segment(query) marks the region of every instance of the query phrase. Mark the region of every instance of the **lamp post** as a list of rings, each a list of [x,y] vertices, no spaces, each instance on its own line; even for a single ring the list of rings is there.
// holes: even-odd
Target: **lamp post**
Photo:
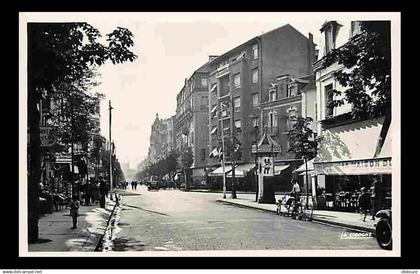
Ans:
[[[254,126],[255,132],[255,146],[256,150],[255,159],[255,174],[254,178],[256,183],[256,193],[255,202],[258,202],[258,195],[259,191],[258,180],[257,174],[258,176],[258,157],[257,159],[258,151],[258,128],[259,130],[258,120],[257,122]]]
[[[226,199],[226,182],[225,165],[225,155],[224,136],[224,131],[222,115],[222,106],[223,106],[227,107],[221,102],[220,101],[220,106],[219,117],[221,129],[222,145],[222,158],[221,162],[223,177],[223,198]]]
[[[112,108],[111,104],[111,100],[109,100],[109,155],[109,168],[110,172],[109,176],[110,182],[110,197],[112,201],[113,199],[113,194],[112,196],[113,186],[113,181],[112,162],[112,150],[111,131],[111,118],[112,120],[111,112],[113,108]]]
[[[231,154],[232,174],[232,184],[231,197],[232,199],[236,199],[237,198],[235,184],[236,179],[235,178],[235,140],[234,117],[234,111],[235,113],[234,104],[233,95],[232,92],[230,97],[231,115]]]

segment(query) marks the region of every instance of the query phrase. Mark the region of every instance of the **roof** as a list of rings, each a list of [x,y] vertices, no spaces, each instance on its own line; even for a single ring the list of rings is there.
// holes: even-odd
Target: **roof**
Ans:
[[[284,25],[279,27],[255,37],[226,52],[221,55],[210,62],[210,66],[219,62],[223,59],[230,55],[234,52],[237,51],[251,43],[263,37],[276,31],[279,31],[283,29],[291,29],[298,33],[303,37],[307,39],[309,39],[292,26],[290,24],[286,24]]]

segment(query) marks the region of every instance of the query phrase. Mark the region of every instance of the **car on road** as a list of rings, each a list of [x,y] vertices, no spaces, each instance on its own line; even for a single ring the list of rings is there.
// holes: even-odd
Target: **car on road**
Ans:
[[[161,188],[165,189],[165,191],[168,186],[167,182],[164,180],[160,180],[158,183],[158,187]]]
[[[377,212],[375,216],[375,217],[380,220],[375,224],[376,240],[380,247],[386,250],[392,250],[392,213],[391,209],[385,209]]]
[[[159,185],[157,181],[150,181],[147,185],[148,191],[155,190],[159,190]]]

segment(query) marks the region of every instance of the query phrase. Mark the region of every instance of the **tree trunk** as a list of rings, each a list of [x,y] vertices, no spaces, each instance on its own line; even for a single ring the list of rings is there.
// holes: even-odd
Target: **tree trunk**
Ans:
[[[29,142],[28,151],[28,202],[28,243],[34,243],[38,241],[38,230],[39,208],[39,197],[40,167],[40,152],[40,130],[39,126],[40,120],[40,113],[37,108],[38,97],[35,90],[29,87],[28,98],[28,115],[29,137],[28,144]]]

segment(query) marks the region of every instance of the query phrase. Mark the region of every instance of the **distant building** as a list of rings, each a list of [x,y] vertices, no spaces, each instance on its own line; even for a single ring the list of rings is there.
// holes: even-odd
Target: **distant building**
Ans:
[[[172,150],[173,146],[171,134],[173,133],[172,124],[172,118],[164,119],[160,119],[157,113],[155,120],[151,128],[150,144],[147,159],[148,162],[152,164],[157,162],[161,159],[168,155],[168,153]]]

